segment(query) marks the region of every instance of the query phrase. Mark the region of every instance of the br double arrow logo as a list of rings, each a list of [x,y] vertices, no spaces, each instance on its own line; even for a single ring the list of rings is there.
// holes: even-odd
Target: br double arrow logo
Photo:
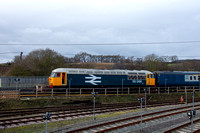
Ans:
[[[85,77],[86,80],[85,83],[91,83],[93,85],[99,85],[96,83],[101,83],[101,77],[98,77],[90,74],[90,77]]]

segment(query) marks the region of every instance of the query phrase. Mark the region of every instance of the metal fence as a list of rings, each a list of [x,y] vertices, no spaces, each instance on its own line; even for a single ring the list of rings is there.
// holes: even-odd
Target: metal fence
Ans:
[[[17,77],[11,76],[8,76],[4,77],[0,77],[0,88],[5,88],[3,89],[8,88],[8,89],[11,88],[29,88],[37,86],[35,85],[40,85],[44,86],[48,85],[48,76],[15,76]]]

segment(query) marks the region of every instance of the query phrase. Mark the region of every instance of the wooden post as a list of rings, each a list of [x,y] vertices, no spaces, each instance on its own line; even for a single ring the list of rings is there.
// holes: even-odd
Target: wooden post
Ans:
[[[168,88],[168,95],[169,93],[169,86]]]
[[[160,94],[160,87],[158,87],[158,94]]]
[[[178,91],[178,87],[176,87],[177,89],[177,93]]]
[[[21,97],[21,89],[19,89],[19,100]]]
[[[117,89],[117,97],[118,95],[118,87]]]
[[[149,94],[150,96],[151,89],[149,86]]]
[[[128,88],[128,96],[130,93],[130,88]]]
[[[186,101],[186,105],[187,103],[187,87],[185,85],[185,91],[186,99],[185,97]]]
[[[66,99],[68,96],[68,89],[66,87]]]
[[[80,87],[80,97],[82,95],[82,91]]]
[[[53,87],[51,91],[52,92],[51,96],[53,99]]]
[[[105,88],[105,95],[107,95],[107,88]]]
[[[36,85],[36,99],[38,96],[38,85]]]

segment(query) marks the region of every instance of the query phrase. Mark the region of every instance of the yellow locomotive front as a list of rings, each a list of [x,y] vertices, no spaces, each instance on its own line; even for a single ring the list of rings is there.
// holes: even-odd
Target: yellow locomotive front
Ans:
[[[49,82],[49,86],[52,87],[56,87],[67,86],[67,81],[66,83],[67,79],[67,74],[64,72],[52,72],[51,76],[48,78]]]

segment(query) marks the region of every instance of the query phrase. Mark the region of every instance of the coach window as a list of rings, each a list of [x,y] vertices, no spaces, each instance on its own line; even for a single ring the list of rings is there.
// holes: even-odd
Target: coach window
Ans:
[[[194,80],[196,80],[196,76],[194,76]]]
[[[190,76],[190,80],[192,80],[192,76]]]

